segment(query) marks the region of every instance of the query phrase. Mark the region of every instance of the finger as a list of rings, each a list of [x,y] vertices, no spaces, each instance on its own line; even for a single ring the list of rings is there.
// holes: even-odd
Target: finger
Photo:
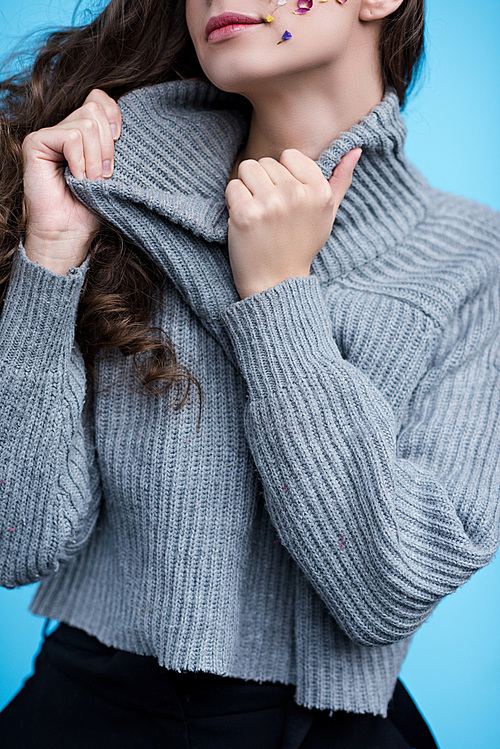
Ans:
[[[286,183],[293,183],[297,181],[295,179],[288,169],[273,158],[269,157],[263,157],[257,161],[260,165],[267,173],[274,185],[280,185]]]
[[[355,148],[344,155],[334,170],[332,175],[328,181],[335,197],[337,206],[344,197],[352,181],[353,172],[355,167],[358,162],[362,152],[362,148]]]
[[[67,134],[64,138],[61,145],[62,149],[62,154],[67,162],[71,172],[77,179],[83,179],[85,175],[85,159],[84,154],[83,139],[81,131],[77,127],[68,129]]]
[[[241,162],[238,168],[238,177],[244,184],[250,192],[254,195],[258,193],[262,195],[274,188],[274,184],[266,170],[260,165],[258,161],[252,159],[248,159]]]
[[[85,117],[96,120],[99,125],[99,134],[101,146],[101,166],[100,170],[92,163],[88,165],[87,176],[91,179],[102,176],[107,177],[111,176],[114,168],[114,141],[120,136],[122,119],[120,110],[116,102],[104,92],[94,88],[86,98],[83,105],[68,116],[61,124],[75,123]],[[91,148],[90,156],[92,162],[93,152]]]
[[[31,150],[43,154],[44,158],[48,156],[50,161],[62,164],[66,161],[74,177],[81,180],[84,176],[84,158],[82,132],[77,128],[70,125],[42,129],[27,136],[23,144],[23,150]]]
[[[103,163],[101,142],[102,137],[104,140],[103,129],[99,121],[93,118],[89,117],[77,120],[58,126],[62,129],[70,129],[77,128],[81,133],[83,146],[84,164],[84,171],[87,178],[92,180],[103,176]]]
[[[68,118],[54,128],[56,131],[79,129],[83,155],[83,176],[92,179],[104,176],[111,176],[114,166],[114,144],[109,127],[96,119],[88,117],[86,118],[72,118],[68,122]]]
[[[297,149],[285,149],[280,156],[280,163],[289,170],[295,179],[305,184],[309,185],[320,182],[324,180],[323,174],[317,164],[303,153]]]
[[[103,116],[109,124],[113,139],[114,141],[121,135],[122,119],[121,112],[118,105],[115,100],[110,97],[104,92],[98,89],[93,89],[86,98],[82,106],[72,112],[58,124],[65,124],[80,119],[86,114],[90,113],[94,116]],[[99,104],[99,108],[90,109],[86,107],[90,103]]]
[[[86,175],[88,179],[92,180],[103,176],[103,166],[104,158],[102,150],[102,142],[105,141],[105,131],[99,119],[87,118],[82,121],[81,129],[83,138],[83,143]]]
[[[97,176],[109,177],[112,173],[114,165],[114,140],[109,121],[104,108],[100,103],[87,97],[87,101],[81,109],[86,112],[90,113],[91,117],[97,121],[99,128],[99,137],[101,153],[101,172]],[[93,178],[87,171],[87,176],[92,179]]]
[[[116,101],[103,91],[99,89],[93,89],[86,98],[84,104],[91,102],[95,102],[101,106],[104,111],[105,116],[109,124],[113,140],[117,140],[121,133],[122,121],[121,111]]]
[[[252,194],[240,179],[233,179],[228,182],[225,193],[226,203],[229,213],[234,209],[236,205],[243,205],[253,200]]]
[[[100,102],[90,98],[95,92],[94,90],[87,98],[84,104],[80,109],[81,113],[87,115],[98,123],[101,155],[101,162],[100,171],[92,164],[87,172],[87,176],[91,179],[101,176],[107,177],[111,176],[114,165],[114,139],[109,120],[104,107]],[[100,92],[104,96],[111,101],[104,92]]]

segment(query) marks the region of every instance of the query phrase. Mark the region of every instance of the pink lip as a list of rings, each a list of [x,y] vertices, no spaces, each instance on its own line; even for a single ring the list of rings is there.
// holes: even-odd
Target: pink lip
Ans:
[[[211,32],[219,28],[232,25],[243,25],[258,24],[263,22],[263,19],[259,19],[241,14],[232,12],[227,12],[210,18],[205,29],[205,33],[207,37],[211,34]]]

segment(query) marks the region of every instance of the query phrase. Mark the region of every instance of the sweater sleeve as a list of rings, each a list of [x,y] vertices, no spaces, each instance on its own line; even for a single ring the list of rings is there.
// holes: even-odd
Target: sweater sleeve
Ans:
[[[83,359],[75,338],[76,313],[89,262],[88,256],[81,266],[70,269],[66,275],[57,274],[28,259],[21,241],[17,250],[0,321],[0,584],[9,588],[33,582],[54,572],[86,543],[94,527],[100,501],[100,483],[96,465],[90,409],[85,408],[86,374]]]
[[[500,509],[500,364],[498,291],[490,290],[444,332],[440,356],[434,356],[431,367],[412,393],[410,414],[398,435],[391,404],[365,373],[342,358],[334,338],[322,291],[315,277],[289,279],[268,290],[228,306],[222,315],[248,388],[245,424],[246,436],[263,483],[267,508],[282,542],[348,637],[365,646],[390,644],[413,634],[444,596],[453,592],[493,558],[499,543]]]

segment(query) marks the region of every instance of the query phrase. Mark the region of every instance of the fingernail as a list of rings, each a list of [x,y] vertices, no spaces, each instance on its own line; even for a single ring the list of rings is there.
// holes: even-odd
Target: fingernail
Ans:
[[[109,160],[104,160],[102,163],[103,172],[103,176],[107,177],[111,176],[111,161]]]
[[[114,139],[117,139],[118,137],[118,129],[117,127],[113,122],[110,126],[111,131]]]

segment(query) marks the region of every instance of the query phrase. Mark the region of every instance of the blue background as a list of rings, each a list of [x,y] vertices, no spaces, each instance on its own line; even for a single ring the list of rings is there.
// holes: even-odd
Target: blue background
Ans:
[[[428,0],[427,37],[427,60],[422,78],[404,111],[409,128],[407,152],[433,185],[488,204],[500,210],[500,143],[498,122],[500,118],[500,43],[500,0],[484,0],[480,3],[463,0]],[[500,563],[498,556],[488,567],[480,571],[462,588],[442,602],[414,638],[401,675],[432,728],[442,749],[498,749],[500,745]],[[31,671],[44,620],[30,614],[27,608],[36,586],[28,586],[11,591],[0,589],[0,709],[11,699]],[[74,0],[16,0],[0,0],[0,58],[4,58],[24,33],[43,26],[70,25],[75,5]],[[98,5],[83,1],[81,12]]]

